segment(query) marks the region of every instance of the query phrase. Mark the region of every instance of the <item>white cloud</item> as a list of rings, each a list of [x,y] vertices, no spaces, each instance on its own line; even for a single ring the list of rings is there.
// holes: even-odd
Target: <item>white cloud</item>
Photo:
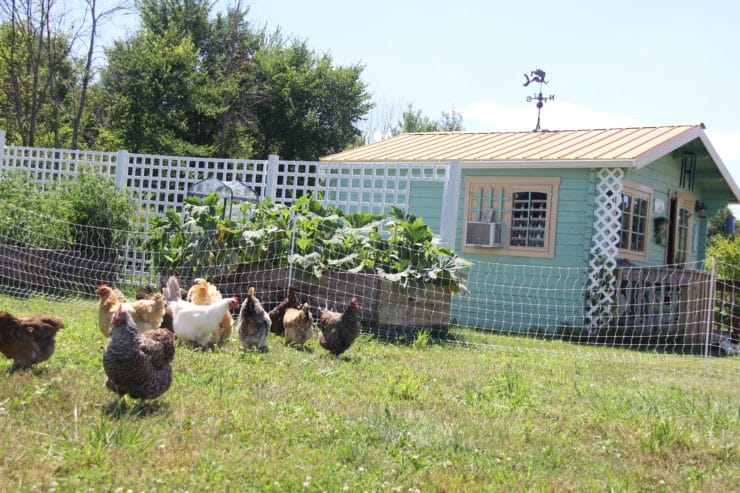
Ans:
[[[515,106],[506,106],[490,101],[477,101],[466,106],[461,109],[466,130],[489,131],[528,131],[535,129],[537,118],[537,109],[534,103]],[[646,126],[651,125],[636,118],[593,111],[569,102],[556,100],[545,103],[541,113],[541,129],[566,130],[600,128]]]

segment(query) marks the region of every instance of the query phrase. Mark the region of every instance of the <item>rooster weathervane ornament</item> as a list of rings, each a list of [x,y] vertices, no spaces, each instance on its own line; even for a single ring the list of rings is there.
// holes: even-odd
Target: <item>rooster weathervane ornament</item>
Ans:
[[[540,113],[545,101],[552,101],[555,99],[555,95],[543,96],[542,93],[542,84],[549,84],[545,79],[546,73],[540,69],[535,70],[531,71],[529,75],[524,74],[526,81],[523,85],[525,87],[532,83],[540,83],[539,91],[532,96],[527,96],[526,101],[528,102],[537,101],[536,106],[538,108],[538,112],[536,128],[534,130],[535,132],[540,130]]]

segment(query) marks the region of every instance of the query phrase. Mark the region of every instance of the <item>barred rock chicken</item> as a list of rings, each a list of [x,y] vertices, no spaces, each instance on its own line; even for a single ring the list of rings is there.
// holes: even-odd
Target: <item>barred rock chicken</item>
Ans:
[[[211,345],[212,335],[219,330],[219,325],[228,311],[238,306],[240,300],[235,297],[219,300],[209,305],[197,305],[181,299],[179,284],[175,276],[171,276],[168,280],[167,287],[163,289],[168,303],[168,307],[172,310],[174,333],[182,339],[193,342],[203,347]]]
[[[294,286],[290,285],[288,288],[288,293],[286,298],[278,305],[269,312],[269,314],[271,321],[271,329],[274,334],[282,335],[284,331],[283,319],[285,314],[286,309],[290,308],[297,309],[301,307],[300,301],[295,292]]]
[[[132,316],[119,305],[112,318],[110,329],[110,340],[103,357],[103,366],[107,376],[106,387],[122,397],[128,394],[131,398],[143,400],[157,398],[169,389],[172,381],[172,370],[171,363],[175,355],[174,336],[170,331],[157,329],[140,333],[133,323]]]
[[[283,319],[285,339],[286,344],[295,344],[302,347],[306,342],[312,338],[313,334],[312,328],[313,322],[313,318],[307,303],[304,303],[300,309],[287,308]]]
[[[318,337],[320,345],[336,356],[340,355],[350,347],[360,332],[361,324],[358,314],[359,302],[357,297],[353,297],[343,313],[334,312],[325,308],[320,311],[320,317],[318,323],[320,330]]]
[[[218,289],[212,284],[203,279],[199,278],[194,280],[194,285],[188,291],[186,300],[196,305],[209,305],[223,298]],[[214,344],[226,341],[231,335],[233,323],[233,319],[230,313],[226,313],[220,322],[218,328],[211,336],[209,343]]]
[[[132,321],[140,332],[156,329],[160,327],[165,313],[165,301],[163,295],[159,294],[154,294],[151,299],[145,299],[128,302],[123,301],[116,291],[105,284],[101,284],[97,289],[96,292],[100,298],[99,311],[99,326],[102,334],[107,337],[109,334],[109,330],[113,312],[120,306],[132,316]]]
[[[35,364],[49,359],[55,350],[55,336],[58,330],[65,326],[59,318],[48,315],[37,315],[30,317],[15,317],[3,310],[0,314],[0,352],[13,361],[10,371],[12,373],[20,369],[29,368]]]
[[[264,352],[269,350],[267,339],[271,325],[271,319],[255,295],[255,289],[250,286],[248,294],[241,307],[238,322],[237,320],[238,333],[244,349],[256,348]]]

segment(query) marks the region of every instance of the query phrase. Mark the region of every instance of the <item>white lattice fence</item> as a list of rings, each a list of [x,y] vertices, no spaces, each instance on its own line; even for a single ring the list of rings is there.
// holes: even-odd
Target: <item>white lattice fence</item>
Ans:
[[[267,169],[267,160],[244,160],[167,156],[143,154],[129,154],[127,161],[127,169],[125,175],[125,186],[132,191],[139,204],[137,213],[140,223],[147,225],[151,216],[163,215],[167,209],[181,210],[189,187],[200,180],[213,177],[221,181],[237,181],[252,187],[260,195],[265,189]]]
[[[47,188],[51,186],[65,178],[76,176],[81,167],[89,167],[99,175],[114,178],[116,172],[118,153],[112,152],[86,151],[49,148],[36,148],[17,146],[5,146],[0,165],[0,170],[11,170],[22,171],[28,175],[30,179],[40,182]]]
[[[625,172],[620,168],[602,168],[597,171],[597,176],[592,244],[590,252],[589,267],[587,311],[587,322],[589,330],[595,331],[609,323],[613,315],[613,309],[616,293],[616,285],[615,274],[617,266],[617,261],[621,213],[620,207],[621,203],[622,179]]]
[[[346,212],[363,212],[384,213],[390,205],[407,209],[410,204],[411,185],[413,181],[447,182],[450,168],[448,163],[415,164],[399,163],[322,163],[319,167],[320,189],[323,193],[323,203],[337,207]]]
[[[15,170],[25,172],[31,179],[50,187],[66,178],[73,177],[84,167],[115,181],[117,187],[126,187],[137,200],[136,223],[146,231],[152,217],[163,215],[167,209],[181,210],[189,187],[198,181],[212,177],[223,182],[238,181],[253,188],[259,197],[270,196],[274,202],[290,204],[304,194],[311,193],[325,204],[337,207],[346,212],[363,212],[384,213],[390,205],[406,209],[410,206],[412,182],[417,181],[435,182],[449,184],[450,174],[450,163],[413,164],[399,163],[339,163],[284,161],[273,155],[265,160],[250,160],[171,156],[130,153],[126,151],[106,152],[4,146],[4,132],[0,131],[0,171]],[[128,246],[124,255],[129,266],[127,273],[139,277],[147,277],[148,260],[142,250]]]

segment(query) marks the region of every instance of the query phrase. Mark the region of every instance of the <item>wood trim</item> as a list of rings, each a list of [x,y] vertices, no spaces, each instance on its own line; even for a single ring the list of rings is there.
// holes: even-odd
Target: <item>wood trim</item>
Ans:
[[[645,230],[644,252],[639,252],[625,248],[619,248],[618,257],[630,260],[641,261],[646,261],[648,257],[649,245],[651,239],[650,235],[652,231],[651,224],[653,216],[653,195],[654,189],[646,185],[624,179],[622,193],[632,194],[633,200],[635,196],[647,200],[647,212]]]
[[[468,176],[464,178],[465,189],[465,196],[461,244],[462,252],[496,256],[507,256],[541,258],[554,258],[555,251],[559,186],[562,177],[518,177]],[[509,246],[497,248],[465,247],[465,241],[469,208],[470,187],[481,185],[497,185],[506,187],[506,195],[510,197],[514,191],[521,191],[544,192],[548,194],[548,204],[546,222],[545,248],[521,247],[515,247]],[[511,214],[510,209],[502,219],[507,224],[507,245],[509,240],[511,220]]]

